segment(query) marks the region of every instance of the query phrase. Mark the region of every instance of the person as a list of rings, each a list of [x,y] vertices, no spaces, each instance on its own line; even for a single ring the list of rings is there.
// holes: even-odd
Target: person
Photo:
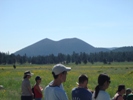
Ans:
[[[91,91],[87,88],[88,81],[88,77],[85,75],[83,74],[79,76],[78,81],[78,87],[76,87],[72,89],[72,100],[78,100],[76,99],[83,100],[92,100],[92,95]]]
[[[57,65],[53,66],[52,70],[52,74],[54,79],[52,83],[47,85],[44,90],[44,100],[68,100],[68,98],[65,92],[61,87],[60,89],[61,83],[62,83],[66,81],[67,73],[67,71],[69,71],[72,69],[69,67],[67,67],[61,64],[55,64]]]
[[[24,75],[21,87],[22,94],[21,95],[21,100],[33,100],[33,97],[34,95],[32,91],[29,79],[30,79],[33,74],[33,73],[30,72],[30,71],[26,71],[25,70]]]
[[[127,88],[126,91],[125,95],[123,95],[123,99],[126,100],[127,100],[128,93],[129,94],[133,91],[129,88]],[[132,100],[133,100],[133,99],[132,98]]]
[[[125,93],[125,85],[120,85],[119,84],[118,89],[116,93],[113,98],[113,100],[124,100],[123,97],[123,96]]]
[[[128,93],[126,100],[133,100],[133,94],[131,89],[129,88],[127,89]]]
[[[110,100],[110,96],[105,90],[108,88],[111,81],[110,82],[110,77],[106,74],[100,74],[98,77],[98,84],[95,88],[95,90],[92,96],[92,100]]]
[[[35,81],[36,81],[36,85],[35,83],[33,90],[34,88],[34,96],[35,100],[42,100],[42,95],[43,97],[42,92],[43,89],[40,85],[41,81],[41,77],[40,76],[36,76]]]

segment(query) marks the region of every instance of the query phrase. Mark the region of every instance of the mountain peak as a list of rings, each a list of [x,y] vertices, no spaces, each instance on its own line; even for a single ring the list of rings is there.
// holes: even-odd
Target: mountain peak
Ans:
[[[74,52],[78,53],[83,52],[89,53],[94,52],[104,51],[108,51],[108,49],[101,48],[103,49],[96,48],[85,42],[84,41],[77,38],[68,38],[57,41],[54,41],[50,39],[46,38],[44,39],[39,41],[29,46],[24,48],[25,49],[18,50],[20,51],[15,52],[15,55],[20,54],[18,55],[23,55],[27,54],[25,55],[30,56],[46,55],[52,54],[57,55],[60,53],[65,54],[72,54]]]
[[[54,40],[47,38],[45,38],[40,41],[52,41]]]

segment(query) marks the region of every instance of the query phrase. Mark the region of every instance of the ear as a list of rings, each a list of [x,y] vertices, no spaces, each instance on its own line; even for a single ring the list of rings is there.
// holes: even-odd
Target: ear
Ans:
[[[109,83],[106,81],[105,80],[104,85],[107,85]]]
[[[59,78],[63,77],[62,76],[62,73],[58,75]]]

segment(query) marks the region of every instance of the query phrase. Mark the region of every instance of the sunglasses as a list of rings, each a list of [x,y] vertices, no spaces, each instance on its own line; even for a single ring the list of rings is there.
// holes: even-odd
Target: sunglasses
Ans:
[[[110,79],[108,82],[109,83],[111,83]]]

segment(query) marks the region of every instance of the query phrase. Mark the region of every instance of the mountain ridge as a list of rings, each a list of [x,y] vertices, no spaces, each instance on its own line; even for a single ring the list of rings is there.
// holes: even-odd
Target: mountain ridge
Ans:
[[[62,39],[58,41],[54,41],[50,39],[46,38],[44,39],[43,39],[37,42],[19,50],[14,53],[15,55],[19,55],[17,54],[21,55],[21,56],[26,54],[28,56],[40,56],[38,55],[44,56],[52,54],[57,55],[60,53],[65,54],[72,54],[74,52],[78,53],[82,52],[89,53],[93,53],[102,51],[105,52],[112,51],[107,48],[97,48],[80,39],[76,38],[68,38]]]

